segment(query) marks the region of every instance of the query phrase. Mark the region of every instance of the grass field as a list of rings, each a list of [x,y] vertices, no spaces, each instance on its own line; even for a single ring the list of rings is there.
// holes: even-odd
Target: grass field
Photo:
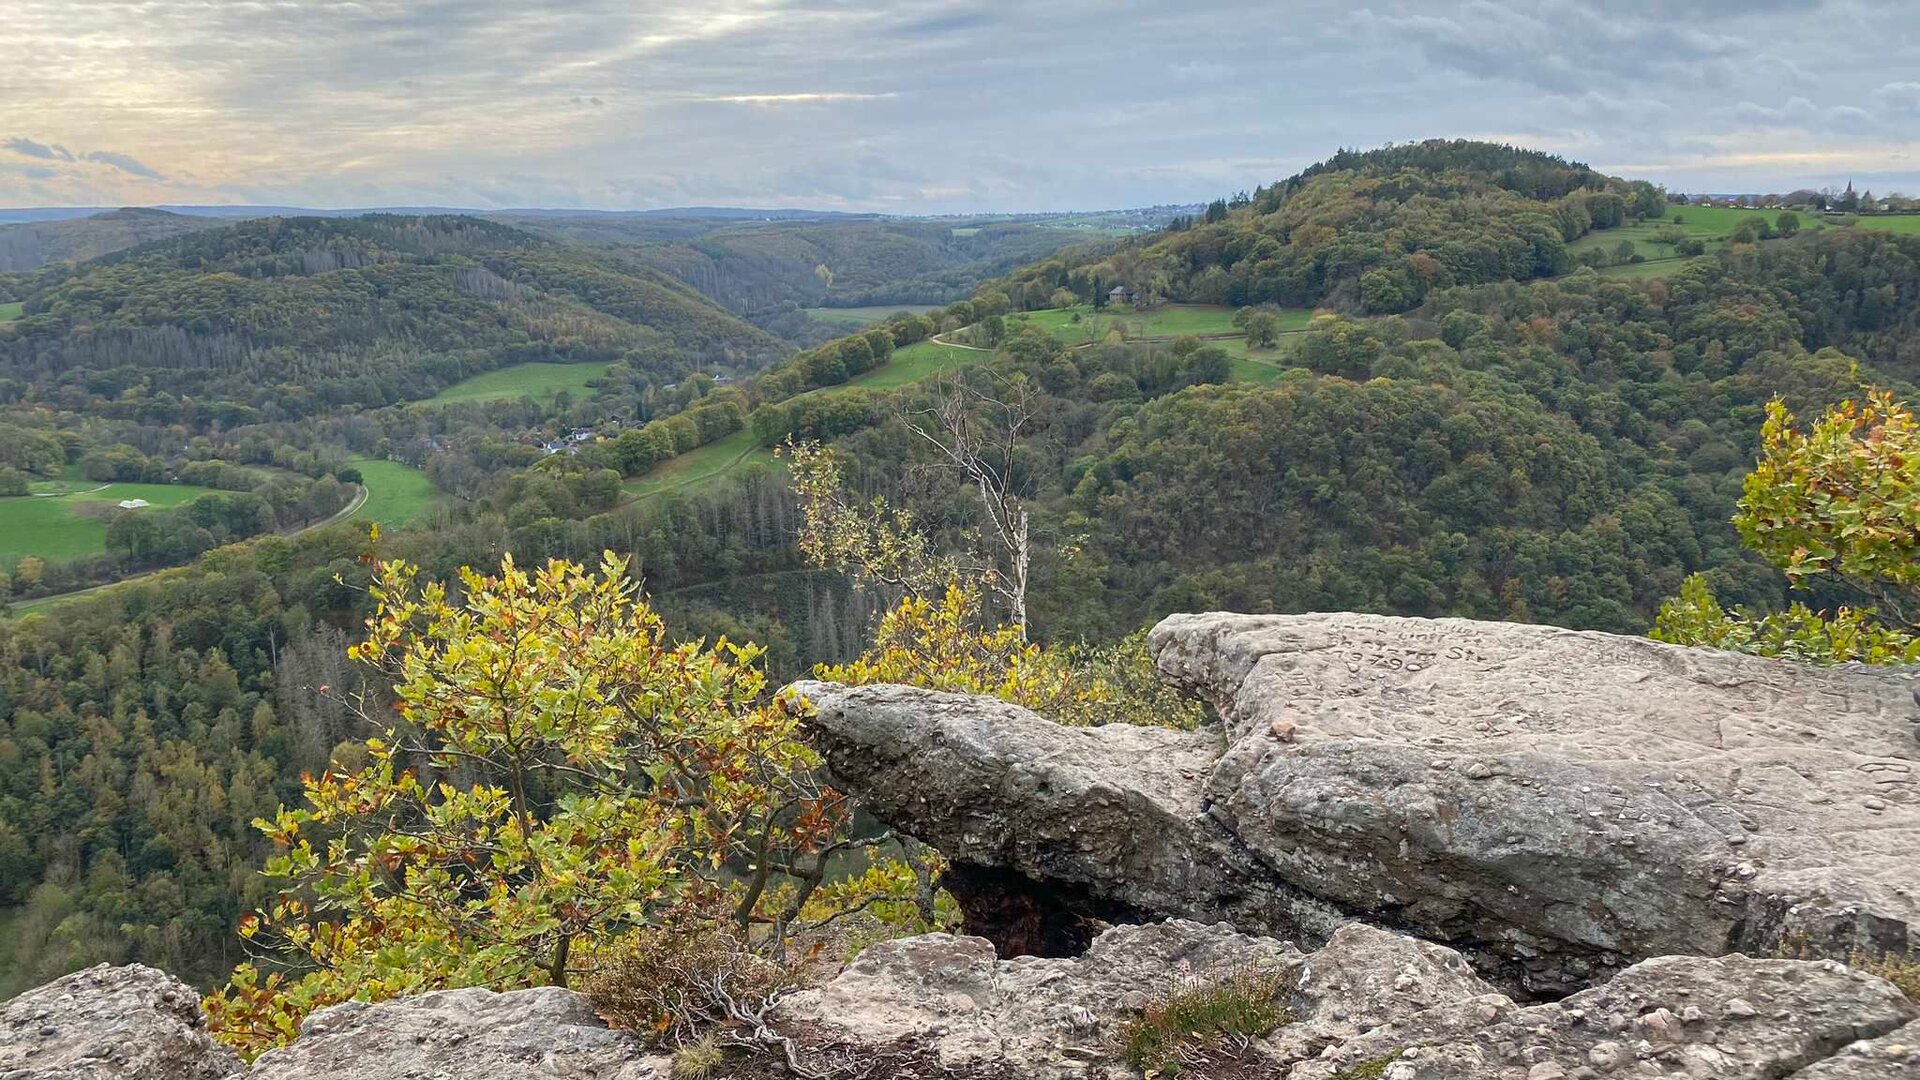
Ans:
[[[893,351],[887,363],[861,374],[843,385],[873,390],[889,389],[914,383],[942,371],[977,362],[990,356],[989,352],[930,341],[925,341]],[[814,393],[829,392],[834,388],[826,388]]]
[[[20,318],[23,311],[23,302],[0,302],[0,324]]]
[[[941,309],[939,305],[910,304],[856,307],[826,308],[807,309],[806,314],[815,321],[832,326],[859,327],[881,322],[902,311],[918,314]]]
[[[1886,231],[1909,235],[1920,235],[1920,214],[1903,214],[1896,215],[1859,217],[1854,227]],[[4,318],[4,314],[0,311],[0,318]]]
[[[352,516],[351,520],[373,522],[385,527],[399,527],[408,524],[436,499],[437,493],[423,471],[400,463],[378,458],[354,458],[351,463],[361,471],[368,498]]]
[[[774,460],[770,451],[757,445],[750,427],[673,458],[623,485],[630,498],[640,500],[711,479],[736,469],[751,460]]]
[[[542,402],[550,402],[559,391],[567,391],[576,402],[591,396],[594,389],[588,384],[604,376],[610,364],[598,362],[582,363],[527,363],[489,372],[461,381],[427,400],[425,404],[438,405],[517,399],[528,395]]]
[[[1228,345],[1228,337],[1244,343],[1241,332],[1231,324],[1236,309],[1222,306],[1187,304],[1167,304],[1142,311],[1096,312],[1088,305],[1026,313],[1028,320],[1045,329],[1057,339],[1075,345],[1103,340],[1112,329],[1119,328],[1128,340],[1169,339],[1189,335],[1220,338],[1219,344]],[[1280,312],[1280,329],[1284,331],[1303,330],[1312,322],[1312,311],[1305,309],[1288,309]]]
[[[99,490],[55,497],[25,496],[0,498],[0,561],[10,562],[31,554],[55,562],[105,551],[105,516],[102,505],[132,499],[144,499],[155,507],[174,507],[213,490],[208,488],[184,485],[113,483]],[[87,510],[101,510],[100,516],[92,516]]]

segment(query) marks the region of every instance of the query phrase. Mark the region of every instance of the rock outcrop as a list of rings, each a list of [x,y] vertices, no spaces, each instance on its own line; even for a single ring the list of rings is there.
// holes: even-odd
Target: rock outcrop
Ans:
[[[197,990],[156,969],[139,965],[116,967],[101,965],[60,978],[0,1005],[0,1079],[22,1080],[220,1080],[240,1070],[239,1059],[209,1038]]]
[[[610,1030],[583,996],[568,990],[550,987],[499,993],[483,989],[446,990],[376,1004],[346,1003],[316,1012],[303,1023],[298,1038],[286,1047],[261,1055],[243,1080],[494,1080],[505,1077],[538,1077],[544,1080],[666,1080],[672,1062],[627,1033]]]
[[[1149,638],[1162,674],[1217,706],[1223,729],[1189,733],[1123,727],[1069,730],[999,701],[893,687],[799,686],[818,707],[815,729],[834,775],[879,817],[944,851],[964,882],[983,878],[1109,922],[1170,915],[1311,940],[1351,915],[1474,949],[1474,958],[1543,991],[1579,987],[1637,959],[1672,954],[1913,952],[1920,917],[1920,817],[1913,684],[1903,673],[1819,668],[1619,636],[1535,626],[1356,615],[1244,616],[1215,614],[1170,617]],[[1021,945],[1007,929],[984,917],[968,924],[1005,945]]]
[[[1360,1076],[1410,1080],[1586,1080],[1606,1076],[1685,1076],[1725,1080],[1843,1080],[1905,1076],[1898,1040],[1919,1010],[1888,983],[1831,962],[1669,957],[1629,967],[1608,983],[1551,1004],[1521,1006],[1480,980],[1457,952],[1362,924],[1348,924],[1311,954],[1219,925],[1171,922],[1108,929],[1080,958],[997,958],[985,939],[931,935],[872,946],[833,983],[788,1001],[781,1014],[851,1059],[874,1062],[912,1050],[932,1057],[927,1075],[1055,1080],[1133,1075],[1116,1062],[1120,1025],[1151,999],[1253,967],[1278,973],[1287,1019],[1273,1033],[1242,1048],[1223,1041],[1197,1052],[1185,1076],[1324,1080]],[[1847,1072],[1857,1063],[1881,1070]]]

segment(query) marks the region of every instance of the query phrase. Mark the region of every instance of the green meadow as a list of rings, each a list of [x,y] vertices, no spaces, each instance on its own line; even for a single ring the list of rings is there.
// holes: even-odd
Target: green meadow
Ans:
[[[1102,341],[1116,329],[1128,340],[1165,340],[1187,335],[1219,339],[1224,346],[1229,338],[1244,341],[1243,333],[1231,323],[1237,309],[1224,306],[1189,304],[1165,304],[1142,311],[1122,310],[1094,311],[1090,305],[1025,313],[1024,318],[1066,343],[1076,345]],[[1307,329],[1312,320],[1312,311],[1305,309],[1284,309],[1279,312],[1281,332]]]
[[[717,478],[753,460],[774,461],[771,451],[757,445],[752,430],[747,428],[663,462],[642,475],[627,481],[623,488],[632,499],[640,500]]]
[[[1920,235],[1920,214],[1893,215],[1861,217],[1857,219],[1854,227],[1899,233],[1909,235]]]
[[[214,490],[190,485],[114,483],[101,488],[62,496],[21,496],[0,498],[0,560],[11,562],[29,554],[54,562],[105,552],[106,519],[113,512],[109,507],[123,500],[144,499],[155,508],[174,507]]]
[[[528,396],[542,402],[549,402],[561,391],[567,392],[576,401],[590,397],[594,391],[590,384],[604,376],[611,365],[603,362],[565,363],[536,362],[517,365],[485,373],[463,380],[427,399],[426,404],[441,405],[517,399]]]
[[[833,326],[856,328],[882,322],[894,315],[903,312],[918,314],[941,309],[939,305],[912,304],[899,304],[856,307],[807,308],[806,314],[814,321]]]
[[[362,457],[353,459],[351,464],[360,470],[368,496],[350,520],[372,522],[388,528],[404,526],[413,520],[437,498],[437,493],[423,471],[401,463],[377,458]]]
[[[23,302],[7,302],[0,304],[0,324],[20,318],[23,312]]]

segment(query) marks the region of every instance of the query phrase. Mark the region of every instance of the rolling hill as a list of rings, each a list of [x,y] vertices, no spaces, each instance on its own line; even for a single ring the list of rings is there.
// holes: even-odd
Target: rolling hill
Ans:
[[[79,218],[0,225],[0,273],[33,271],[52,264],[82,262],[138,245],[222,226],[222,221],[143,208],[122,208]]]
[[[375,217],[262,219],[203,230],[121,251],[33,285],[20,318],[0,326],[0,356],[13,378],[36,384],[43,393],[124,400],[128,392],[195,401],[198,420],[218,413],[228,422],[315,415],[345,407],[372,407],[427,397],[465,378],[518,363],[620,362],[665,382],[699,368],[747,373],[766,367],[789,351],[779,340],[737,318],[669,275],[608,252],[569,247],[506,225],[470,217]]]

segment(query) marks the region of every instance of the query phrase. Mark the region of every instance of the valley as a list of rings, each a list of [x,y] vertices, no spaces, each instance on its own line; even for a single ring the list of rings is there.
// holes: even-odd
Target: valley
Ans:
[[[1734,526],[1754,463],[1785,439],[1770,409],[1814,419],[1870,384],[1904,395],[1920,386],[1919,239],[1883,225],[1680,204],[1655,185],[1513,146],[1439,141],[1348,153],[1214,204],[1164,210],[1136,229],[1119,218],[933,221],[407,214],[235,221],[1,279],[0,438],[0,603],[0,985],[18,989],[99,961],[153,963],[212,991],[221,1025],[288,1002],[228,980],[262,945],[236,936],[275,896],[259,866],[287,851],[288,808],[348,776],[393,796],[367,733],[404,695],[469,677],[460,665],[512,638],[543,688],[575,678],[581,657],[658,680],[644,691],[688,702],[690,762],[772,745],[726,768],[813,800],[811,751],[739,735],[792,722],[770,691],[805,675],[989,694],[1074,726],[1182,740],[1209,714],[1156,678],[1145,631],[1182,612],[1356,612],[1701,638],[1865,657],[1920,655],[1898,625],[1826,637],[1791,606],[1850,594],[1791,575]],[[842,851],[811,888],[918,926],[917,883],[897,844],[871,860]],[[590,861],[660,857],[718,895],[751,878],[749,856],[702,870],[672,843],[636,833],[631,844],[556,847],[596,883],[665,871]],[[608,552],[645,588],[646,613],[571,627],[556,612],[612,602],[577,577],[564,604],[550,559],[596,568]],[[460,643],[423,682],[347,658],[367,634]],[[452,609],[394,607],[400,564],[452,587]],[[446,779],[457,766],[406,750],[407,765]],[[337,970],[307,953],[286,969],[322,979]],[[569,746],[550,759],[584,771],[597,752]],[[578,822],[556,798],[531,819]]]

